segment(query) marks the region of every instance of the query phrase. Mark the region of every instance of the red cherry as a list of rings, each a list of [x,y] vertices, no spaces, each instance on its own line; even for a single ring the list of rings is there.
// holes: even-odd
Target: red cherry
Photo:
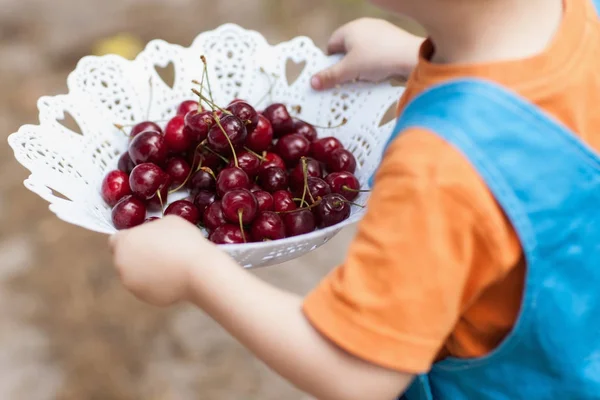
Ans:
[[[273,206],[275,212],[287,212],[295,210],[298,208],[295,202],[294,202],[292,194],[286,190],[281,190],[273,193]]]
[[[263,115],[271,122],[275,136],[280,137],[294,131],[294,122],[291,117],[286,107],[282,104],[277,103],[271,105],[264,110]]]
[[[312,232],[314,231],[316,227],[314,214],[308,210],[304,209],[305,210],[299,210],[295,212],[290,213],[282,214],[282,218],[284,223],[287,237],[299,236],[300,235]]]
[[[350,201],[354,200],[359,196],[360,184],[357,178],[353,174],[349,172],[344,171],[342,172],[335,172],[328,175],[325,180],[330,186],[333,193],[339,194],[345,197],[346,200]]]
[[[217,191],[217,195],[221,198],[229,191],[239,189],[247,189],[250,187],[251,183],[250,179],[246,173],[242,169],[238,168],[226,168],[221,171],[218,176],[216,185]]]
[[[285,226],[281,217],[277,214],[273,212],[263,212],[258,215],[251,228],[251,232],[253,240],[258,242],[272,240],[277,240],[285,238]]]
[[[205,210],[203,216],[203,223],[207,230],[210,232],[227,223],[221,205],[221,201],[213,201]]]
[[[330,172],[337,172],[346,171],[352,173],[356,171],[357,162],[353,154],[349,151],[345,149],[342,148],[332,151],[327,161],[327,167]]]
[[[162,134],[162,130],[159,125],[153,122],[147,121],[139,123],[133,127],[130,133],[130,138],[134,138],[135,137],[141,133],[148,131],[154,131]]]
[[[197,112],[199,108],[199,106],[198,101],[190,100],[186,100],[181,103],[177,110],[177,115],[185,117],[189,112]]]
[[[260,172],[259,177],[259,183],[264,190],[268,192],[273,193],[280,190],[284,190],[288,188],[288,177],[286,172],[282,169],[276,167],[272,167],[267,169]]]
[[[311,142],[315,141],[318,135],[316,130],[313,126],[306,122],[294,118],[294,129],[296,133],[303,136]]]
[[[120,230],[132,228],[141,224],[144,223],[146,216],[146,205],[140,200],[131,195],[128,196],[124,197],[116,204],[112,210],[112,221],[116,229]]]
[[[262,115],[258,115],[258,122],[256,126],[253,130],[249,132],[246,141],[246,146],[250,149],[258,153],[261,153],[269,148],[272,142],[274,133],[272,126],[270,122],[266,117]]]
[[[242,101],[237,101],[230,104],[227,108],[231,113],[242,121],[246,127],[248,131],[255,129],[258,123],[258,113],[251,105],[246,102]]]
[[[296,166],[290,173],[290,185],[293,189],[298,190],[302,190],[304,183],[304,178],[303,165],[300,161]],[[311,158],[306,158],[307,177],[311,177],[323,178],[323,170],[319,162]]]
[[[107,204],[111,207],[113,207],[124,197],[131,194],[131,191],[129,183],[129,176],[123,171],[116,170],[108,173],[102,182],[101,193],[102,197]]]
[[[187,151],[191,146],[192,144],[187,132],[184,132],[185,123],[184,122],[184,117],[178,115],[169,121],[165,129],[164,136],[166,145],[171,152],[175,153],[179,153]]]
[[[216,151],[223,154],[231,154],[231,149],[229,140],[235,149],[242,147],[245,142],[247,135],[246,127],[240,119],[234,116],[228,115],[220,119],[221,127],[217,124],[213,125],[208,134],[208,144]]]
[[[165,172],[171,177],[171,187],[174,188],[180,187],[186,180],[190,172],[190,166],[183,158],[175,157],[170,159],[167,163],[165,168]]]
[[[325,163],[329,160],[329,157],[332,152],[343,147],[342,143],[337,139],[333,137],[326,137],[312,142],[310,151],[313,158],[314,158],[318,161]]]
[[[246,225],[250,224],[254,219],[258,211],[258,203],[254,195],[248,189],[240,189],[227,192],[222,199],[222,206],[225,217],[230,223],[239,223],[239,217],[241,213],[242,224]]]
[[[211,128],[215,125],[215,121],[213,115],[209,112],[201,112],[193,111],[186,114],[184,121],[186,129],[186,132],[193,144],[201,142],[206,139]]]
[[[204,190],[200,190],[196,195],[194,199],[194,203],[197,208],[202,215],[210,205],[217,200],[216,193],[210,191]]]
[[[201,190],[214,191],[216,187],[216,182],[214,177],[208,171],[204,169],[200,169],[193,174],[190,179],[188,183],[188,187],[193,195],[197,193]]]
[[[194,204],[189,201],[185,200],[179,200],[169,205],[166,210],[164,214],[167,215],[173,215],[178,216],[186,220],[195,225],[199,222],[200,216],[199,210]]]
[[[272,195],[266,191],[258,190],[253,193],[258,203],[258,208],[260,212],[269,211],[274,211],[274,200]]]
[[[129,178],[129,185],[133,194],[144,200],[148,200],[151,198],[164,186],[168,179],[168,175],[157,166],[155,164],[147,163],[138,165],[134,168]]]
[[[343,196],[336,194],[329,194],[323,198],[316,208],[315,213],[316,218],[319,228],[326,228],[337,224],[349,218],[352,209]]]
[[[130,144],[129,149],[129,154],[132,160],[136,165],[144,163],[153,163],[161,166],[166,161],[168,150],[163,136],[158,131],[147,131],[137,135]]]
[[[124,172],[129,175],[135,166],[135,164],[131,159],[128,152],[124,152],[120,157],[118,161],[118,169]]]
[[[290,167],[294,166],[299,162],[302,157],[308,156],[311,147],[310,141],[303,136],[298,134],[289,134],[279,139],[275,146],[275,150],[287,164]]]
[[[261,160],[255,155],[249,152],[244,151],[237,154],[237,158],[239,167],[246,172],[250,179],[254,179],[258,174],[261,167]],[[229,169],[235,167],[235,161],[231,160],[228,165]]]
[[[223,225],[219,227],[210,235],[209,240],[216,244],[224,245],[227,244],[240,244],[245,243],[244,238],[248,238],[250,236],[245,231],[243,235],[239,226],[231,225]]]
[[[278,155],[274,153],[265,153],[264,159],[265,159],[262,163],[260,168],[261,170],[262,171],[270,168],[275,167],[282,169],[286,168],[285,164],[282,158]]]

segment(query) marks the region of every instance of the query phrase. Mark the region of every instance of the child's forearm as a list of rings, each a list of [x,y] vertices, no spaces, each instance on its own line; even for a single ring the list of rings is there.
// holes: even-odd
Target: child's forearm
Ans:
[[[265,283],[241,268],[227,257],[213,266],[210,271],[193,270],[191,301],[205,311],[264,362],[300,389],[322,400],[350,400],[357,399],[384,400],[393,399],[408,386],[412,377],[401,373],[384,369],[358,359],[345,352],[320,335],[310,324],[302,313],[302,301],[300,297],[280,290]]]

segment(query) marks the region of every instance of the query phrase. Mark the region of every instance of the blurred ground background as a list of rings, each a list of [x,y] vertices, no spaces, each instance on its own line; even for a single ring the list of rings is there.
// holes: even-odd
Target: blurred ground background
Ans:
[[[50,213],[45,202],[24,189],[22,182],[28,174],[15,162],[5,138],[23,124],[37,122],[36,100],[41,96],[66,92],[66,77],[80,58],[92,52],[98,40],[123,32],[131,33],[145,42],[157,38],[188,46],[198,33],[229,21],[260,31],[273,43],[308,34],[323,48],[330,33],[343,23],[364,15],[379,16],[378,12],[358,0],[218,0],[0,0],[0,187],[0,400],[128,400],[132,399],[157,400],[285,400],[308,399],[273,374],[199,311],[186,307],[166,311],[153,309],[138,302],[122,290],[112,270],[105,237],[62,223]],[[256,271],[263,279],[304,294],[340,260],[352,232],[348,231],[322,250],[284,266]]]

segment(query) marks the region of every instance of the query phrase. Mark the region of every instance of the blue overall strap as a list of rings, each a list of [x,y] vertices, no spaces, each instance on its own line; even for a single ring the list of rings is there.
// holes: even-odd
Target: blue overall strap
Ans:
[[[600,0],[592,0],[592,2],[595,7],[597,12],[600,13]]]

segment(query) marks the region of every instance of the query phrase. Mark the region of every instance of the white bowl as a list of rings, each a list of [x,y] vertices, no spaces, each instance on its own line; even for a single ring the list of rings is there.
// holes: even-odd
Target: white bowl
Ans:
[[[341,127],[325,130],[319,128],[319,136],[336,136],[355,155],[360,165],[356,174],[364,188],[379,163],[385,143],[391,132],[393,122],[382,123],[387,112],[397,101],[404,89],[387,83],[378,85],[359,83],[322,93],[311,91],[309,83],[312,74],[336,62],[340,58],[326,56],[308,38],[300,37],[272,47],[258,32],[245,30],[235,25],[226,24],[213,31],[200,34],[188,49],[156,39],[132,62],[117,56],[84,57],[68,78],[69,94],[42,98],[38,102],[40,125],[25,125],[8,138],[17,160],[31,172],[24,185],[49,202],[50,208],[60,219],[87,229],[108,234],[116,232],[111,220],[111,210],[100,197],[100,185],[105,174],[116,167],[118,156],[127,149],[128,140],[113,124],[128,125],[145,120],[164,120],[173,116],[177,105],[184,100],[193,98],[190,81],[201,78],[203,67],[200,56],[204,54],[208,61],[212,91],[217,104],[226,104],[234,98],[245,98],[255,106],[265,107],[270,102],[280,102],[291,106],[300,106],[298,117],[320,126],[339,126],[345,118],[348,122]],[[344,227],[359,220],[365,211],[354,206],[350,218],[341,224],[308,234],[279,241],[223,246],[242,266],[253,267],[276,264],[296,258],[324,244]],[[174,66],[175,76],[173,88],[163,81],[156,69]],[[292,64],[306,65],[295,81],[288,83],[287,72]],[[65,127],[67,112],[80,128]],[[364,205],[369,195],[364,192],[356,201]],[[269,90],[274,82],[272,93],[261,104],[257,104]]]

